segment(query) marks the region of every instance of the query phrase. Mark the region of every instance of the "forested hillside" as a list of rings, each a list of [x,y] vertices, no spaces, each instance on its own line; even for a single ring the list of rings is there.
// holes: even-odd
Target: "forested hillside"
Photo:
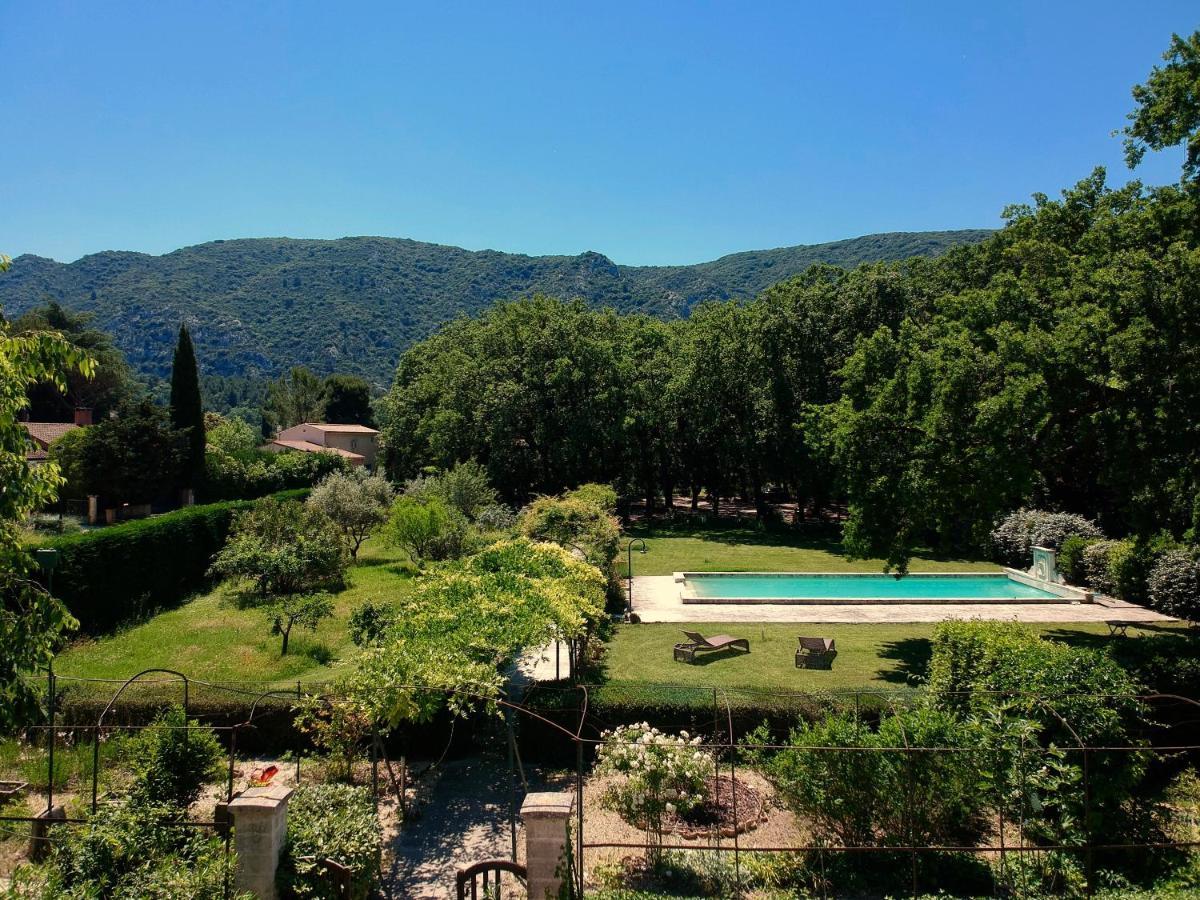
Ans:
[[[0,307],[12,316],[49,300],[95,314],[94,325],[111,333],[136,370],[155,379],[168,373],[178,326],[185,322],[191,330],[203,374],[210,376],[272,376],[298,364],[323,374],[336,371],[363,375],[380,387],[389,383],[400,352],[458,315],[477,313],[496,301],[544,293],[669,318],[681,316],[700,300],[748,297],[819,262],[851,267],[862,262],[937,255],[950,247],[983,239],[988,231],[967,230],[873,235],[832,243],[739,253],[697,265],[665,267],[620,267],[599,253],[535,257],[491,251],[473,251],[403,239],[362,237],[337,240],[257,239],[217,241],[158,256],[126,252],[103,252],[66,264],[30,255],[18,257],[0,287]]]

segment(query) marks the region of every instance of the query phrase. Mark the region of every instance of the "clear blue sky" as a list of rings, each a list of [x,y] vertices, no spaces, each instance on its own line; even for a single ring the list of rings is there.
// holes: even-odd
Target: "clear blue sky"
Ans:
[[[1171,34],[1200,27],[1197,2],[796,3],[553,2],[535,3],[63,2],[0,0],[0,248],[12,255],[31,251],[66,261],[104,248],[162,252],[211,239],[256,236],[332,237],[372,234],[537,254],[597,250],[624,264],[693,263],[738,250],[827,241],[871,232],[996,226],[1001,208],[1040,190],[1052,194],[1104,163],[1114,181],[1127,180],[1117,137],[1131,104],[1129,90],[1158,60]],[[1181,151],[1148,158],[1138,176],[1155,183],[1177,180]]]

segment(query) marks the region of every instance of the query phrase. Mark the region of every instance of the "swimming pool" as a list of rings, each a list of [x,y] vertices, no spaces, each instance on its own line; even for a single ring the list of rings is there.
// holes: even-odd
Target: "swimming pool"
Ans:
[[[1091,598],[1081,593],[1055,585],[1040,586],[1022,573],[911,574],[901,577],[883,574],[774,573],[676,573],[676,581],[681,583],[681,598],[684,603],[1047,603],[1082,602]]]

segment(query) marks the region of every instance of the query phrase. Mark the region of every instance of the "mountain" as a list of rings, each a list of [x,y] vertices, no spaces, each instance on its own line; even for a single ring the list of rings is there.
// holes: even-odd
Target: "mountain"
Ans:
[[[476,313],[494,302],[539,292],[667,317],[684,315],[701,300],[748,297],[819,262],[851,267],[860,263],[938,254],[953,246],[983,240],[987,230],[878,234],[830,243],[737,253],[693,266],[621,267],[600,253],[535,257],[491,251],[473,251],[403,239],[368,237],[321,240],[267,238],[215,241],[156,256],[130,252],[100,252],[67,264],[32,255],[18,256],[8,274],[0,278],[0,307],[9,317],[53,298],[68,308],[93,312],[98,326],[110,332],[136,369],[153,378],[167,376],[179,323],[188,324],[202,371],[209,375],[261,377],[300,363],[320,373],[336,371],[361,374],[380,387],[388,384],[400,352],[455,316]]]

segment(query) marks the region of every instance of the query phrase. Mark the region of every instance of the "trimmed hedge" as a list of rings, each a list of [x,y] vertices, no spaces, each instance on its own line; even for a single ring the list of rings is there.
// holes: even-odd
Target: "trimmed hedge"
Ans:
[[[53,538],[42,545],[59,551],[59,561],[53,576],[53,592],[80,622],[80,630],[87,634],[103,633],[125,622],[174,606],[210,582],[207,573],[212,557],[225,543],[234,512],[253,506],[256,501],[230,501],[181,509],[164,515],[105,528]],[[309,491],[301,489],[273,495],[280,499],[301,501]]]

